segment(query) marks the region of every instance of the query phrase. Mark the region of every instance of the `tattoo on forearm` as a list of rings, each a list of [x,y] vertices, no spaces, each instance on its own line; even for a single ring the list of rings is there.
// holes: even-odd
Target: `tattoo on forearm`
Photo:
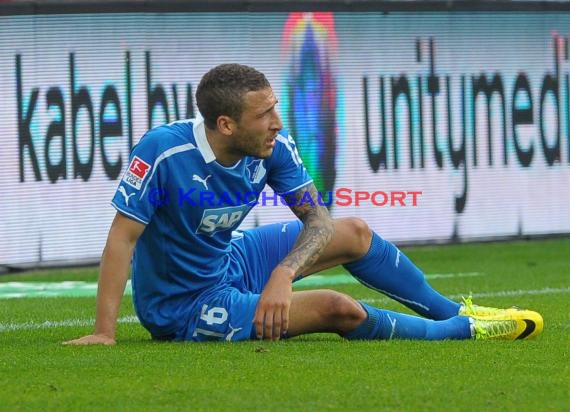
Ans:
[[[294,195],[295,202],[292,198],[288,203],[291,209],[299,219],[303,222],[304,226],[292,250],[283,260],[280,264],[291,268],[298,274],[303,273],[316,262],[332,238],[334,231],[333,222],[327,209],[318,202],[318,193],[315,186],[312,184],[297,191]]]

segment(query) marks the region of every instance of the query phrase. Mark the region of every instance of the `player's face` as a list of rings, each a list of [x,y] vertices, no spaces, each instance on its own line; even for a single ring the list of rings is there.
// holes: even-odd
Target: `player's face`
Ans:
[[[267,158],[272,154],[275,143],[275,139],[279,130],[283,127],[280,117],[276,110],[277,99],[270,87],[262,90],[247,93],[244,100],[244,109],[240,120],[237,124],[237,128],[233,137],[233,150],[243,156],[252,156],[260,158]]]

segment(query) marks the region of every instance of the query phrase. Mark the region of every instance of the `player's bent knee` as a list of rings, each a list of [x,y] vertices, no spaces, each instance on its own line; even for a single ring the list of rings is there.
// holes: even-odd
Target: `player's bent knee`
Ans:
[[[367,223],[362,219],[355,217],[349,217],[351,218],[342,219],[341,226],[342,224],[342,230],[339,234],[345,241],[348,239],[350,240],[349,244],[351,245],[351,258],[355,260],[365,255],[369,251],[372,235],[371,230]]]
[[[327,295],[327,304],[322,306],[326,309],[324,314],[327,323],[334,326],[334,328],[337,332],[341,333],[352,330],[362,323],[367,318],[367,314],[359,303],[347,295],[334,291],[330,291]]]

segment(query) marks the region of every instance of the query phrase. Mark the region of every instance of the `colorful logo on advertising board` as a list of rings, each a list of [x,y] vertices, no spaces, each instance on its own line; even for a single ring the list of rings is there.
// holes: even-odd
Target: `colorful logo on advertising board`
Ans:
[[[296,142],[305,166],[314,180],[317,189],[326,192],[333,190],[336,176],[335,164],[337,145],[337,103],[338,95],[333,66],[333,61],[338,49],[333,14],[328,12],[312,13],[295,12],[290,14],[285,24],[283,39],[283,53],[287,69],[283,94],[283,113],[290,131]]]

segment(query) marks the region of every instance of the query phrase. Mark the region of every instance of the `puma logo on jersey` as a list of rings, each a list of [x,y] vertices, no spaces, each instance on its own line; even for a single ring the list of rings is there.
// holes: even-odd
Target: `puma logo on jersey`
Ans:
[[[206,190],[208,190],[207,180],[213,176],[211,175],[209,175],[204,178],[203,178],[196,174],[194,174],[193,177],[193,181],[197,181],[203,184]]]
[[[128,206],[130,197],[131,197],[136,193],[127,194],[126,190],[123,186],[119,186],[118,191],[123,197],[125,201],[125,205]]]
[[[244,328],[236,328],[232,327],[231,323],[228,324],[231,331],[226,335],[225,340],[229,342],[230,341],[231,341],[235,333],[243,329]]]
[[[205,209],[201,220],[197,229],[197,233],[208,235],[210,236],[219,231],[228,230],[233,230],[238,227],[241,222],[251,208],[249,205],[241,205],[241,206],[212,209]]]

